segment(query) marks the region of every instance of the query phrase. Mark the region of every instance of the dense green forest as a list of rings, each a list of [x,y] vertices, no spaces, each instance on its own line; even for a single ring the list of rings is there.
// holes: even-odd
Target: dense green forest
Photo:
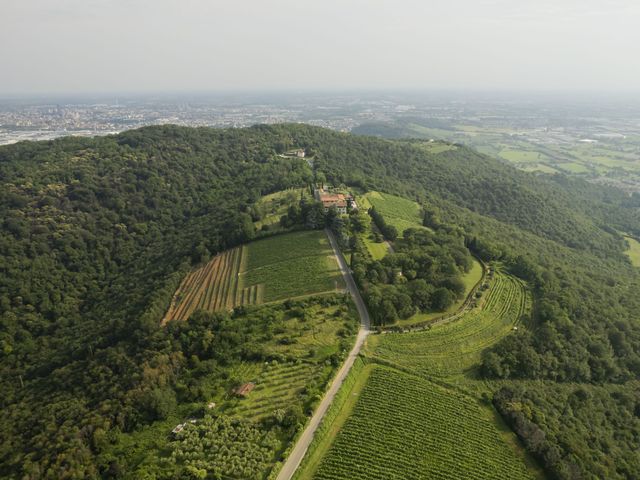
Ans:
[[[640,236],[640,198],[560,176],[538,176],[522,172],[462,146],[433,154],[417,140],[394,141],[349,135],[302,125],[279,125],[230,130],[151,127],[102,138],[25,142],[0,148],[0,391],[0,476],[31,478],[94,478],[120,475],[117,465],[100,457],[122,432],[132,432],[157,419],[168,405],[187,394],[174,377],[186,364],[191,346],[175,339],[175,331],[158,325],[184,272],[220,251],[264,233],[254,231],[252,206],[264,194],[309,184],[313,173],[306,161],[275,156],[292,147],[306,148],[313,158],[313,169],[330,182],[396,194],[419,202],[432,233],[408,238],[406,247],[373,267],[382,288],[409,289],[388,279],[400,263],[416,262],[424,250],[445,249],[459,271],[464,271],[463,246],[485,260],[501,260],[512,273],[528,281],[535,291],[533,330],[510,335],[485,356],[483,374],[512,386],[495,397],[495,405],[556,478],[593,478],[602,472],[602,458],[612,456],[605,478],[640,478],[637,453],[640,448],[640,294],[640,276],[628,261],[621,232]],[[570,409],[560,407],[549,385],[585,385]],[[310,227],[321,227],[313,208],[290,212],[291,221],[308,221]],[[545,446],[525,440],[536,427],[545,438]],[[526,405],[527,423],[512,414],[514,405]],[[181,339],[200,325],[185,324]],[[452,271],[435,279],[442,283],[458,274]]]
[[[152,396],[168,382],[165,374],[146,375],[147,370],[176,371],[186,354],[181,347],[166,348],[167,334],[158,324],[184,271],[222,249],[250,239],[254,235],[252,219],[246,211],[261,195],[309,182],[310,170],[305,162],[274,158],[274,145],[265,133],[259,139],[238,130],[218,131],[164,127],[131,131],[115,137],[88,139],[67,138],[50,142],[22,143],[0,149],[0,219],[0,289],[1,421],[0,475],[33,478],[90,478],[100,474],[95,458],[108,431],[130,431],[156,416]]]

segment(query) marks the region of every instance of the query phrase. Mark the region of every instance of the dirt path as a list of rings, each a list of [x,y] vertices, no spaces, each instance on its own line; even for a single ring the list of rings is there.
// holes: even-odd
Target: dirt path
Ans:
[[[329,407],[357,357],[370,331],[370,318],[366,307],[344,258],[339,250],[333,233],[326,229],[327,235],[337,260],[346,285],[354,301],[360,317],[361,327],[356,339],[354,346],[333,380],[328,390],[290,453],[277,477],[277,480],[290,480],[303,458],[311,442],[316,431]]]

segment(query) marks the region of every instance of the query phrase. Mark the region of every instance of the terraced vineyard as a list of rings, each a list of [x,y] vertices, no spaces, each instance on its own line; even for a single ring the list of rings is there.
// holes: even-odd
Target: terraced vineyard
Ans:
[[[498,269],[477,306],[456,319],[421,332],[381,334],[369,337],[367,351],[371,373],[349,416],[342,426],[322,425],[322,431],[338,430],[334,442],[325,441],[318,450],[312,451],[313,459],[307,459],[296,480],[382,479],[478,479],[524,479],[539,478],[539,472],[519,450],[513,437],[495,423],[495,412],[481,401],[480,393],[486,391],[487,385],[470,375],[478,365],[483,351],[511,333],[531,307],[532,298],[524,283]],[[341,392],[341,396],[352,395],[349,391]]]
[[[172,320],[186,320],[194,311],[199,309],[211,311],[230,309],[238,304],[237,298],[243,299],[245,295],[238,295],[244,293],[238,291],[238,274],[244,250],[242,246],[224,252],[216,256],[204,266],[188,274],[181,283],[162,322],[163,324]]]
[[[518,325],[524,313],[530,309],[532,300],[530,295],[521,281],[514,277],[497,271],[489,289],[479,306],[452,322],[435,326],[431,329],[411,334],[387,334],[373,339],[372,344],[376,343],[374,352],[378,358],[391,363],[426,375],[447,376],[468,372],[480,362],[482,351],[513,331]]]
[[[445,389],[424,379],[381,366],[375,366],[350,416],[320,464],[314,478],[318,480],[374,480],[437,479],[448,480],[527,479],[532,478],[521,460],[505,442],[494,425],[475,400],[460,393]]]

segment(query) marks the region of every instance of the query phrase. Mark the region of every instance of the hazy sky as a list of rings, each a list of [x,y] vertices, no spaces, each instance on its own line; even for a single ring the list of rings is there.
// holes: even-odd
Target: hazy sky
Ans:
[[[179,0],[0,0],[0,94],[23,93],[184,91],[234,89],[427,89],[431,88],[508,89],[568,89],[614,91],[640,89],[640,0]]]

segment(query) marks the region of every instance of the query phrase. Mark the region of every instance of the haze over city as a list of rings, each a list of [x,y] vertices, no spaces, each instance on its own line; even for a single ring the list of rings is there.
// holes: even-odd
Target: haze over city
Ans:
[[[303,2],[292,0],[249,1],[103,0],[29,0],[3,3],[0,18],[0,54],[3,62],[0,95],[105,92],[172,92],[238,90],[440,89],[445,88],[484,90],[556,90],[618,92],[636,91],[640,80],[640,63],[638,59],[640,4],[630,0],[615,0],[510,2],[505,0],[401,1],[330,0],[321,2]]]

